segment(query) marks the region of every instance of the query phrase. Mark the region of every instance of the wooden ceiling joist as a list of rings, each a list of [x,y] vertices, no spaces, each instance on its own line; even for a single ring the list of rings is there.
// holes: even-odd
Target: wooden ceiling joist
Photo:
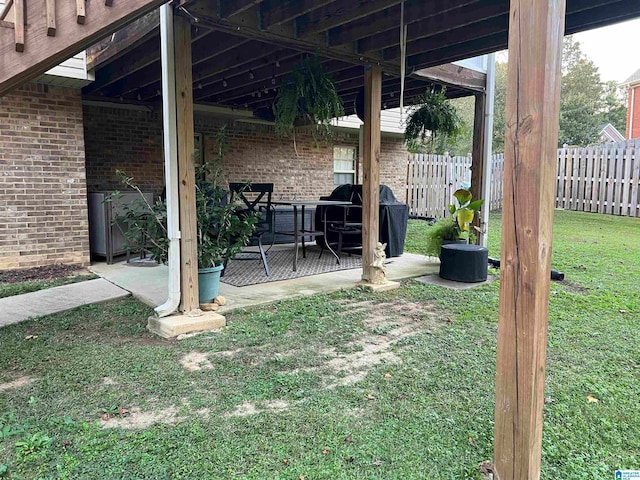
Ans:
[[[259,25],[261,29],[267,30],[279,25],[289,22],[316,9],[321,8],[326,5],[331,4],[333,0],[326,0],[322,1],[314,0],[265,0],[260,4],[259,15]]]
[[[323,32],[340,25],[361,19],[366,18],[373,14],[386,9],[395,4],[400,4],[402,0],[359,0],[353,1],[335,2],[301,16],[296,21],[295,34],[299,37],[305,37],[313,33]]]
[[[364,38],[384,32],[395,31],[396,42],[399,37],[399,30],[401,6],[396,6],[369,16],[369,17],[334,28],[327,32],[327,43],[331,47],[352,43]],[[480,1],[478,0],[438,0],[427,2],[420,0],[408,0],[405,5],[405,24],[409,25],[413,23],[420,22],[432,16],[445,13],[456,8],[469,6]]]
[[[246,10],[259,4],[261,0],[220,0],[220,17],[226,18],[242,12]]]

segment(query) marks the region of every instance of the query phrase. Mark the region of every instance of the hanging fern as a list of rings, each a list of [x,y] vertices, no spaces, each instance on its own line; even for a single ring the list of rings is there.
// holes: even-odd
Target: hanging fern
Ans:
[[[295,122],[299,117],[306,120],[312,125],[311,130],[316,146],[320,139],[330,139],[332,132],[331,120],[344,115],[344,109],[342,101],[336,90],[331,77],[323,68],[318,54],[311,56],[306,56],[294,67],[292,72],[284,79],[278,93],[273,109],[275,116],[275,124],[276,134],[283,137],[290,137],[294,132]]]
[[[432,143],[437,133],[454,138],[461,131],[462,125],[462,120],[454,106],[447,101],[445,94],[446,92],[444,88],[438,92],[432,89],[421,96],[419,107],[409,115],[405,132],[405,141],[409,144],[413,144],[420,139],[423,143],[428,136]]]

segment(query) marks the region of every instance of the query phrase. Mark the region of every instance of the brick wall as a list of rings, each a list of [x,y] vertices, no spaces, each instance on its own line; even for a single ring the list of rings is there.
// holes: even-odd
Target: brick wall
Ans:
[[[333,149],[325,144],[316,149],[309,133],[299,132],[296,136],[296,151],[292,140],[276,138],[272,126],[239,122],[227,122],[228,126],[226,132],[228,141],[223,163],[223,169],[229,181],[274,182],[275,198],[315,198],[330,193],[333,188]],[[87,168],[87,182],[89,190],[111,190],[123,188],[114,171],[121,169],[134,178],[143,189],[159,193],[164,186],[164,170],[162,154],[161,116],[154,112],[118,109],[109,107],[84,106]],[[392,188],[400,200],[404,199],[404,190],[407,155],[401,140],[383,138],[381,170],[381,181]],[[220,127],[226,122],[205,115],[195,114],[195,132],[203,134],[203,146],[205,158],[209,160],[215,157],[217,143],[215,139]],[[351,133],[336,132],[335,145],[358,146],[358,131]]]
[[[640,138],[640,84],[628,89],[628,104],[626,130],[626,138],[631,139]]]
[[[0,270],[48,265],[57,263],[89,265],[89,251],[84,146],[80,90],[36,84],[30,84],[0,99]]]

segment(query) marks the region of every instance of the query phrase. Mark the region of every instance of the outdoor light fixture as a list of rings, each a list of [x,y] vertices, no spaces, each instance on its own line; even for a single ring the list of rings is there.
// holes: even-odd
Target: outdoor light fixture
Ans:
[[[275,76],[272,76],[271,80],[271,84],[274,85],[276,84],[276,81]]]

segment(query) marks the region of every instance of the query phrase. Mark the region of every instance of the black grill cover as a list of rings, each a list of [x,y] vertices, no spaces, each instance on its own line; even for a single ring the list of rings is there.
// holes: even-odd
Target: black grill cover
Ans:
[[[409,212],[409,206],[397,200],[390,187],[380,184],[379,217],[379,241],[387,244],[385,252],[388,258],[403,255]],[[324,200],[350,201],[355,205],[362,205],[362,185],[344,184],[335,188],[331,195],[320,198]],[[322,208],[316,208],[316,230],[323,230],[321,212]],[[348,242],[362,244],[361,234],[358,239],[350,238]],[[328,235],[330,242],[337,241],[337,233],[334,238],[330,231]],[[321,237],[317,237],[318,243],[325,240]],[[359,212],[356,208],[349,212]]]

